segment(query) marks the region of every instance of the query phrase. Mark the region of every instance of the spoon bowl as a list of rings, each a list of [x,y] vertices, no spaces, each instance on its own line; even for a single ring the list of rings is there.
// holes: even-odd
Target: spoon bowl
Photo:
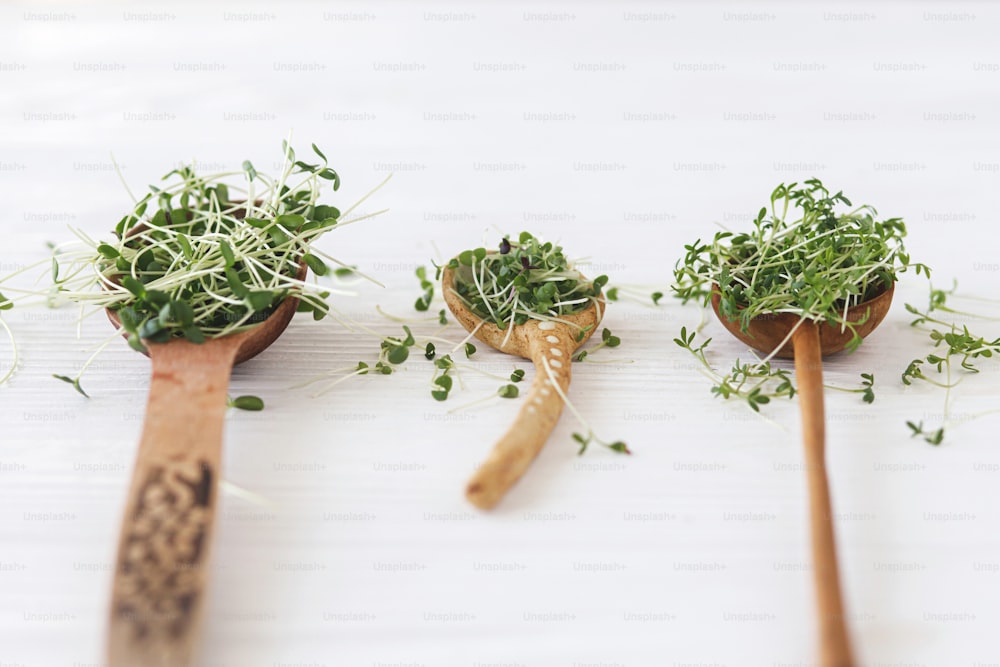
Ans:
[[[794,357],[794,347],[791,342],[790,335],[800,321],[800,317],[793,313],[783,313],[763,314],[750,320],[747,332],[743,330],[739,318],[732,320],[720,312],[721,295],[717,286],[713,286],[711,300],[714,311],[725,328],[734,336],[749,346],[765,354],[769,354],[781,345],[775,357],[790,359]],[[874,297],[847,309],[845,319],[854,324],[859,337],[865,338],[883,321],[890,308],[894,292],[894,283],[890,287]],[[853,337],[851,330],[838,324],[823,322],[817,325],[822,356],[828,356],[844,350]]]
[[[523,324],[512,324],[510,332],[484,320],[470,310],[454,288],[456,276],[455,271],[446,267],[442,274],[442,289],[447,306],[458,321],[479,340],[502,352],[532,360],[535,367],[535,377],[516,420],[495,445],[489,457],[467,484],[466,496],[470,503],[482,509],[490,509],[497,505],[509,488],[520,479],[539,452],[559,419],[570,383],[572,356],[595,332],[603,316],[604,299],[600,296],[579,312],[559,316],[558,321],[529,320]]]

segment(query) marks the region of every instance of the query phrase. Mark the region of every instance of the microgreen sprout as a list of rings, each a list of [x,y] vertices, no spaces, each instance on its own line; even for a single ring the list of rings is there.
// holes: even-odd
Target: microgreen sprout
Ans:
[[[874,374],[868,373],[861,373],[862,383],[862,400],[866,403],[872,404],[875,400],[874,387]]]
[[[901,375],[901,381],[908,386],[920,381],[944,389],[943,419],[938,428],[925,427],[923,421],[906,421],[913,437],[921,436],[928,444],[939,445],[944,439],[945,431],[950,425],[951,391],[963,378],[953,378],[953,374],[959,372],[974,374],[981,372],[976,362],[996,356],[1000,359],[1000,337],[990,340],[971,331],[967,325],[960,325],[936,313],[943,313],[982,320],[996,320],[976,313],[955,309],[948,305],[948,299],[956,294],[957,284],[950,290],[936,289],[931,285],[928,306],[923,310],[909,303],[905,304],[906,310],[917,317],[910,324],[926,331],[935,351],[921,358],[912,360]],[[928,373],[933,373],[944,378],[939,380]]]
[[[611,330],[605,327],[602,331],[601,343],[587,350],[580,350],[575,353],[572,358],[575,362],[583,361],[590,355],[604,347],[615,348],[621,344],[621,339],[617,336],[612,334]]]
[[[791,399],[796,393],[789,371],[775,366],[770,362],[744,363],[737,359],[729,373],[724,375],[716,371],[705,354],[712,339],[707,337],[696,344],[697,330],[689,331],[683,326],[678,337],[673,342],[690,353],[699,363],[699,370],[714,383],[711,388],[712,394],[724,399],[737,398],[743,400],[754,412],[759,412],[761,406],[770,403],[771,399],[782,397]]]
[[[637,285],[616,283],[612,285],[608,285],[604,292],[605,298],[609,301],[629,301],[640,305],[649,306],[660,306],[662,298],[665,296],[664,287],[656,287],[645,285]]]
[[[454,363],[450,355],[446,355],[434,361],[436,371],[432,381],[433,387],[431,393],[432,397],[438,401],[446,401],[453,386],[453,380],[452,373],[454,370]]]
[[[79,375],[73,378],[63,375],[53,374],[53,378],[60,380],[69,384],[79,393],[85,397],[89,398],[89,396],[80,384],[81,378]]]
[[[860,373],[860,388],[850,388],[828,384],[824,384],[825,388],[846,393],[861,394],[861,400],[865,403],[871,404],[875,401],[874,382],[874,373]]]
[[[435,290],[433,282],[427,279],[427,270],[425,266],[420,266],[414,271],[420,283],[423,294],[415,301],[414,308],[418,311],[424,312],[428,310],[433,299]]]
[[[592,431],[588,431],[586,435],[578,432],[573,432],[572,437],[580,446],[577,454],[582,455],[586,450],[591,442],[596,442],[618,453],[630,454],[632,453],[624,442],[620,441],[610,442],[612,443],[605,442],[597,438]]]

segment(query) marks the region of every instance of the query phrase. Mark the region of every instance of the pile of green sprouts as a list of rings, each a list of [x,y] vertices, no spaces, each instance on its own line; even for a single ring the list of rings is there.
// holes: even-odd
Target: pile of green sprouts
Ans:
[[[466,306],[479,317],[506,331],[508,339],[514,325],[521,325],[532,319],[544,321],[562,321],[560,317],[580,312],[594,304],[602,308],[601,289],[608,281],[608,276],[601,275],[591,281],[585,278],[565,256],[561,246],[540,240],[528,232],[522,232],[516,242],[504,236],[496,252],[488,252],[484,247],[464,251],[447,264],[455,273],[455,291]],[[580,330],[578,339],[582,339],[586,332]]]
[[[52,288],[44,294],[50,305],[73,301],[92,314],[105,308],[115,314],[131,346],[143,352],[147,343],[160,343],[182,338],[195,343],[245,330],[266,319],[281,301],[291,296],[299,298],[298,309],[321,319],[329,312],[328,292],[306,278],[307,268],[319,277],[330,272],[329,262],[344,268],[344,264],[315,248],[313,242],[331,230],[379,214],[347,217],[370,193],[345,212],[319,201],[323,185],[330,184],[335,192],[340,187],[340,177],[315,143],[311,148],[320,161],[312,164],[299,160],[288,142],[283,142],[283,164],[277,177],[258,172],[248,160],[241,170],[200,176],[193,165],[172,170],[140,200],[133,196],[134,206],[114,227],[114,240],[97,242],[81,231],[74,230],[81,243],[53,248],[51,260]],[[37,290],[4,289],[24,297],[38,296]],[[14,301],[0,295],[0,309],[14,305]],[[72,382],[81,393],[79,378],[56,377]]]
[[[781,184],[771,193],[769,206],[760,208],[748,232],[719,231],[708,244],[698,240],[685,247],[685,256],[675,265],[673,293],[685,303],[694,301],[706,308],[714,289],[720,296],[719,313],[732,320],[739,319],[745,332],[753,318],[770,313],[792,313],[800,317],[843,327],[854,334],[847,348],[854,351],[862,340],[855,330],[859,322],[847,320],[847,310],[888,290],[902,272],[912,269],[929,277],[928,266],[912,262],[904,247],[905,225],[901,218],[878,219],[876,210],[867,204],[845,210],[838,208],[853,206],[842,192],[831,193],[817,178],[801,183]],[[769,357],[747,365],[737,362],[731,374],[717,374],[704,355],[710,339],[696,343],[696,332],[684,329],[674,342],[691,353],[715,383],[712,390],[717,396],[742,398],[756,411],[775,396],[793,397],[795,390],[787,371],[771,365]],[[872,374],[862,374],[862,388],[857,390],[867,403],[874,401]]]

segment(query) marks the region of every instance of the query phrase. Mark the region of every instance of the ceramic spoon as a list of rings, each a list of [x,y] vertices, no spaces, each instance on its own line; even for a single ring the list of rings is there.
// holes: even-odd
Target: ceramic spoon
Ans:
[[[263,322],[249,330],[195,344],[182,339],[160,344],[146,344],[153,368],[144,424],[121,531],[112,594],[108,645],[109,667],[184,667],[192,663],[205,596],[210,548],[216,509],[228,384],[233,366],[260,353],[279,337],[296,311],[298,300],[290,296]],[[117,316],[109,310],[109,317],[118,325]]]
[[[758,350],[768,354],[784,342],[792,331],[790,343],[784,343],[776,356],[794,359],[803,432],[804,458],[808,481],[814,582],[819,619],[821,662],[822,667],[853,667],[854,663],[844,612],[839,580],[832,509],[825,464],[825,427],[822,364],[822,357],[843,350],[852,337],[851,331],[824,322],[819,324],[809,319],[800,320],[798,315],[787,313],[760,316],[751,320],[748,331],[742,331],[739,319],[731,320],[719,313],[720,296],[717,289],[713,291],[712,304],[723,325],[740,340]],[[871,333],[886,316],[894,292],[891,286],[887,291],[847,310],[846,321],[859,322],[857,332],[862,338]]]
[[[535,376],[524,403],[514,423],[495,445],[489,457],[467,484],[466,497],[474,505],[482,509],[490,509],[497,505],[505,493],[523,474],[540,451],[560,417],[564,404],[558,392],[553,388],[550,372],[564,396],[570,386],[572,355],[595,331],[602,318],[603,301],[593,302],[585,309],[577,313],[559,316],[565,323],[542,321],[532,319],[521,325],[514,325],[505,344],[508,332],[489,322],[485,322],[468,308],[453,288],[455,276],[451,269],[445,268],[442,277],[443,293],[449,309],[466,330],[475,332],[476,338],[502,352],[530,359],[535,365]],[[581,340],[576,340],[582,329],[584,333]]]

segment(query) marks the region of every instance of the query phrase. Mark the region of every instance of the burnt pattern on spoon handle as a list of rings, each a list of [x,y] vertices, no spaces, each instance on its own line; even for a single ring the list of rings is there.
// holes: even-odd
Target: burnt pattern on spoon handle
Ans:
[[[171,460],[147,469],[124,536],[119,564],[119,578],[112,611],[131,628],[131,642],[168,645],[187,633],[203,587],[198,579],[198,566],[205,555],[209,533],[214,485],[214,472],[207,460]]]

